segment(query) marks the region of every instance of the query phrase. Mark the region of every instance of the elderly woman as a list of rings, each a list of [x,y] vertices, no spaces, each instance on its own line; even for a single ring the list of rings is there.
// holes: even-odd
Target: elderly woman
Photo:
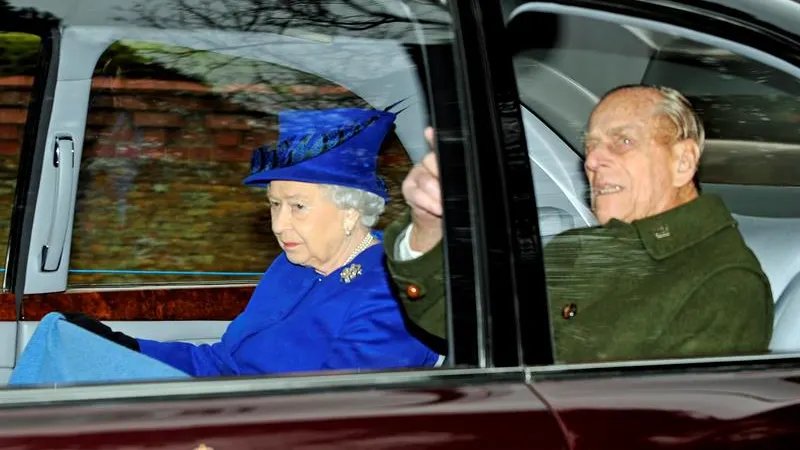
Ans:
[[[82,315],[66,314],[67,320],[99,335],[156,359],[193,376],[213,376],[259,374],[338,369],[348,370],[433,366],[439,357],[408,333],[397,301],[393,295],[385,268],[380,233],[372,230],[388,198],[384,184],[376,174],[377,154],[386,135],[393,127],[395,113],[364,109],[336,109],[320,111],[285,111],[279,115],[280,140],[273,148],[258,148],[253,153],[251,173],[244,181],[249,185],[266,186],[273,232],[283,251],[264,274],[245,310],[231,323],[218,343],[198,345],[137,339],[113,331],[101,323]]]

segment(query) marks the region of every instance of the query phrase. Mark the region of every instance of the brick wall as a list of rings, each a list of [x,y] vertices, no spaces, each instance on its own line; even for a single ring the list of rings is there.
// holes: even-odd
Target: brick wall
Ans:
[[[239,85],[213,88],[194,82],[105,78],[95,78],[88,114],[73,235],[71,270],[125,270],[262,272],[279,250],[271,233],[263,190],[244,187],[240,181],[248,173],[250,150],[277,137],[276,115],[246,106],[270,104],[273,111],[292,108],[305,109],[363,105],[362,101],[338,86],[295,85],[278,91],[267,85]],[[15,77],[0,80],[0,202],[10,205],[12,201],[17,157],[31,80]],[[411,166],[401,144],[392,136],[381,153],[381,172],[390,187],[392,202],[377,228],[383,228],[404,209],[398,186]],[[244,278],[219,275],[189,276],[161,275],[133,275],[72,273],[70,284],[239,280]],[[10,208],[0,210],[0,231],[6,235]]]

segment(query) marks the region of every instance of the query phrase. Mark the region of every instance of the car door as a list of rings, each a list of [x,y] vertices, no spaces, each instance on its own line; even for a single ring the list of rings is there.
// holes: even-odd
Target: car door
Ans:
[[[534,396],[520,380],[521,370],[441,370],[418,373],[331,375],[282,379],[250,379],[203,382],[116,386],[68,387],[35,400],[29,392],[0,391],[0,445],[9,448],[15,447],[104,449],[146,446],[155,449],[303,449],[314,448],[337,449],[369,448],[438,449],[481,449],[486,448],[563,450],[567,448],[563,435],[546,404]]]
[[[422,126],[435,124],[445,203],[445,275],[448,340],[445,368],[313,373],[184,381],[0,389],[0,446],[31,446],[101,448],[145,445],[154,448],[452,448],[567,448],[560,426],[547,404],[525,385],[520,350],[529,333],[521,333],[509,280],[515,281],[517,267],[541,263],[530,255],[517,262],[506,252],[508,236],[493,231],[508,228],[510,218],[501,212],[514,198],[501,186],[504,151],[513,147],[522,158],[520,191],[533,192],[519,134],[504,135],[503,126],[520,129],[519,111],[515,103],[510,61],[505,57],[505,75],[487,83],[486,53],[473,43],[485,41],[479,17],[467,6],[389,1],[382,5],[332,2],[308,17],[303,9],[297,29],[284,26],[311,49],[319,42],[333,43],[323,51],[338,54],[337,66],[352,65],[361,78],[344,88],[327,85],[245,86],[246,93],[281,95],[278,107],[297,106],[299,92],[316,96],[308,107],[333,107],[343,100],[383,107],[395,101],[393,88],[414,85],[408,107],[383,162],[393,199],[391,220],[404,210],[398,186],[411,164],[427,152]],[[26,314],[43,314],[48,308],[95,304],[94,312],[132,318],[141,313],[170,315],[172,306],[155,303],[136,305],[138,287],[102,289],[69,287],[69,277],[115,276],[119,280],[153,275],[129,269],[99,270],[77,265],[79,230],[91,238],[124,223],[137,224],[137,196],[163,194],[179,188],[183,180],[157,188],[124,190],[128,204],[113,201],[131,166],[123,164],[127,148],[102,148],[103,131],[96,132],[100,148],[89,150],[90,121],[71,120],[78,153],[75,177],[79,180],[72,240],[68,277],[56,276],[45,293],[32,282],[25,300]],[[160,79],[158,83],[127,79],[103,80],[88,63],[58,81],[81,81],[71,93],[91,96],[92,89],[142,89],[158,92],[158,100],[206,89],[187,79]],[[103,29],[93,14],[108,3],[85,4],[87,11],[51,10],[63,20],[64,34],[82,35],[87,44],[102,42],[108,34],[133,32]],[[199,18],[187,28],[205,30],[204,39],[218,50],[233,44],[214,40],[227,35],[208,29],[208,9],[192,10],[188,2],[173,2],[164,20]],[[159,117],[139,114],[140,127],[178,128],[182,136],[194,131],[170,102]],[[144,48],[156,56],[195,55],[198,49],[184,44],[167,48],[157,39],[160,29],[148,21],[139,35],[149,40]],[[207,127],[242,133],[253,124],[236,115],[235,101],[224,118],[212,113],[202,121]],[[248,10],[256,24],[270,30],[272,16],[284,19],[289,3],[264,1],[262,10]],[[138,109],[142,102],[127,91],[115,102],[98,95],[85,109]],[[350,43],[369,57],[335,47],[336,38],[366,31],[381,37],[391,46],[370,39]],[[263,31],[256,28],[235,36],[237,43],[259,43]],[[271,66],[263,72],[274,82],[299,75]],[[205,304],[192,297],[182,300],[191,314],[204,314]],[[88,172],[99,188],[80,195],[82,172]],[[115,129],[116,119],[94,119],[113,133],[135,138],[124,129]],[[327,29],[310,31],[323,20],[349,25],[347,31]],[[312,57],[334,64],[318,52],[281,53],[288,59]],[[235,308],[222,295],[208,308]],[[220,17],[239,27],[241,18],[222,11]],[[81,264],[114,263],[94,254]],[[230,147],[237,139],[220,136],[217,146]],[[205,55],[200,61],[189,59],[190,69],[217,57]],[[114,215],[91,219],[110,204]],[[136,61],[122,46],[113,49],[115,54]],[[319,83],[319,74],[304,74],[301,81]],[[187,33],[172,29],[170,46]],[[276,50],[257,45],[259,59]],[[162,163],[185,164],[193,160],[174,157]],[[87,51],[70,54],[91,59],[101,54]],[[143,146],[129,149],[149,157],[157,159]],[[136,75],[164,68],[137,66]],[[102,66],[118,74],[112,58]],[[502,16],[496,15],[492,27],[502,27]],[[242,85],[219,90],[240,93]],[[187,277],[195,274],[169,272],[169,276]],[[86,251],[98,253],[98,245],[88,245]],[[274,47],[283,37],[270,35]],[[247,218],[251,226],[260,224],[256,217]],[[156,154],[176,152],[174,148],[161,149]],[[111,290],[122,305],[109,300]],[[48,275],[34,270],[30,278]],[[124,257],[122,262],[139,262],[136,258]],[[234,154],[243,149],[221,148]],[[87,155],[95,165],[84,166]],[[492,254],[491,268],[484,255]],[[481,177],[471,176],[480,166]],[[235,62],[225,58],[223,68]]]
[[[584,223],[583,208],[588,208],[588,188],[582,176],[583,151],[580,135],[596,102],[607,91],[626,84],[666,85],[684,93],[698,111],[706,127],[706,141],[698,179],[703,192],[719,195],[732,212],[745,241],[759,260],[770,282],[776,310],[770,354],[747,357],[723,356],[685,360],[543,365],[528,368],[532,388],[554,408],[564,426],[571,448],[795,448],[800,440],[795,423],[800,412],[798,323],[793,308],[800,296],[797,289],[800,270],[800,218],[798,214],[800,174],[796,169],[800,150],[796,111],[800,110],[800,39],[794,26],[800,19],[800,3],[710,2],[703,9],[690,2],[560,2],[517,1],[505,3],[506,32],[514,44],[514,58],[538,208],[556,208],[573,223]]]

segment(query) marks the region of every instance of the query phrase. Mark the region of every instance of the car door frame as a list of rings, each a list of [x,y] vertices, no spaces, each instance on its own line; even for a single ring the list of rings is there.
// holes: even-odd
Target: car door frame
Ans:
[[[511,367],[517,365],[546,365],[552,363],[549,314],[541,242],[534,189],[513,65],[509,48],[505,41],[503,16],[500,2],[483,2],[479,0],[449,1],[460,28],[458,53],[463,69],[463,84],[470,90],[465,119],[471,123],[474,135],[470,137],[474,150],[467,161],[465,175],[480,180],[473,193],[471,208],[482,220],[476,221],[473,236],[477,260],[477,309],[486,315],[477,324],[484,354],[480,358],[495,367]],[[450,246],[458,232],[448,221],[459,213],[450,200],[445,202],[446,242]],[[442,165],[442,177],[457,176]],[[451,332],[450,343],[464,339]],[[445,199],[456,197],[444,188]],[[454,323],[462,319],[455,314]],[[506,324],[517,324],[510,329]]]

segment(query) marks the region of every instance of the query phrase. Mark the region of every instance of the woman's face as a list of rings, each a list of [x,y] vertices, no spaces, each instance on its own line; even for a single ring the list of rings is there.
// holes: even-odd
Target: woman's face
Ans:
[[[328,198],[322,186],[316,184],[292,181],[272,181],[268,191],[273,232],[288,258],[292,263],[313,268],[324,275],[336,269],[346,260],[350,242],[345,230],[355,230],[359,214],[353,210],[341,210]]]

